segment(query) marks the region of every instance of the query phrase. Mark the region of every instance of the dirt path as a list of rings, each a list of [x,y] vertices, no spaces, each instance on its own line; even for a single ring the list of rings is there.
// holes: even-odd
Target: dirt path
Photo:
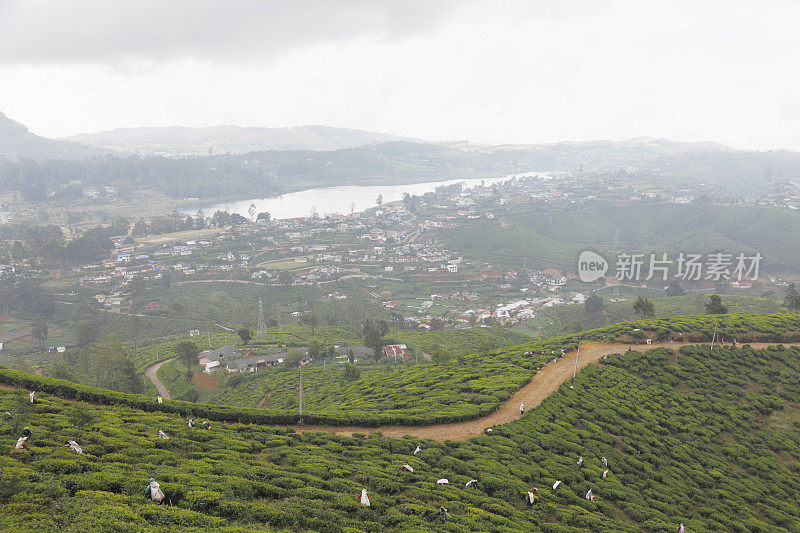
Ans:
[[[441,442],[447,440],[464,440],[483,434],[486,428],[510,422],[520,417],[519,404],[524,401],[527,411],[539,405],[565,381],[572,377],[575,368],[576,352],[571,352],[554,361],[549,363],[536,374],[529,383],[519,390],[496,411],[482,418],[463,422],[419,427],[395,426],[385,426],[373,428],[357,427],[311,426],[291,426],[298,431],[313,431],[341,435],[351,435],[355,433],[381,433],[385,436],[399,438],[406,436],[431,439]],[[578,370],[601,359],[605,355],[625,352],[629,349],[629,344],[617,344],[589,342],[581,344]],[[660,347],[678,349],[683,343],[669,342],[664,344],[648,345],[632,345],[632,349],[639,352]],[[773,345],[796,346],[796,343],[749,343],[755,349],[761,349]],[[704,343],[685,343],[691,345]]]
[[[161,367],[163,365],[175,359],[175,357],[169,359],[156,363],[146,368],[144,373],[150,380],[156,388],[160,396],[165,399],[170,399],[170,392],[157,376],[157,372]]]

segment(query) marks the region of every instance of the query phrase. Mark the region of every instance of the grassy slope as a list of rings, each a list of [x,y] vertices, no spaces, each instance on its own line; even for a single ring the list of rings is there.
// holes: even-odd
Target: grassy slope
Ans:
[[[531,340],[529,336],[500,328],[485,328],[477,327],[469,329],[420,332],[413,331],[392,333],[390,337],[396,338],[411,347],[417,347],[425,352],[429,352],[440,346],[449,351],[452,355],[456,355],[481,352],[506,346],[511,346],[521,344]]]
[[[237,527],[375,531],[390,529],[469,531],[483,530],[558,531],[675,531],[680,521],[691,531],[794,531],[800,528],[800,512],[794,499],[800,488],[800,427],[794,422],[800,395],[800,350],[722,350],[717,356],[700,347],[677,357],[666,350],[610,357],[605,365],[588,368],[575,379],[573,391],[565,386],[522,420],[497,428],[495,434],[457,443],[332,436],[243,424],[217,424],[209,431],[187,429],[184,419],[161,413],[145,413],[120,406],[91,410],[95,418],[84,430],[75,430],[78,405],[45,395],[31,413],[23,391],[0,390],[0,409],[17,413],[13,426],[0,425],[0,529],[73,529],[82,530]],[[173,506],[155,506],[143,497],[144,487],[151,476],[159,480]],[[31,451],[13,451],[10,446],[23,423],[33,430]],[[524,509],[524,492],[533,486],[539,486],[543,500],[531,510]],[[78,438],[86,454],[78,457],[60,446],[68,438]],[[358,506],[356,496],[363,486],[369,490],[372,508]],[[452,518],[445,524],[434,518],[440,504],[448,508]],[[607,457],[612,475],[603,480],[600,458]],[[159,427],[172,436],[168,442],[154,438]],[[599,500],[590,503],[582,497],[591,487]],[[548,488],[557,478],[564,483],[555,494]],[[449,488],[434,485],[442,476],[451,480]],[[405,462],[415,467],[414,475],[400,470]],[[478,488],[466,489],[465,481],[477,478]],[[415,457],[411,451],[420,443],[424,450]],[[578,456],[586,458],[582,469],[575,465]]]
[[[545,335],[562,334],[567,331],[573,331],[576,326],[582,329],[591,329],[614,323],[636,319],[632,306],[636,298],[626,295],[627,302],[607,302],[604,312],[588,313],[583,305],[577,304],[557,306],[542,310],[537,318],[531,321],[530,325],[535,328],[541,328]],[[709,293],[698,293],[681,296],[650,299],[654,304],[657,318],[706,312],[704,306],[709,300]],[[721,295],[723,302],[731,312],[750,314],[764,314],[785,312],[786,309],[780,300],[733,294],[735,295]]]

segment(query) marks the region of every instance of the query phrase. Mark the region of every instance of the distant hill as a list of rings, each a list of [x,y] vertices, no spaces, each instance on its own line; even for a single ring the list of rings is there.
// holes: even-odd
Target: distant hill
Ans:
[[[579,141],[567,141],[545,144],[516,144],[498,145],[493,148],[505,150],[533,151],[558,153],[571,152],[585,153],[615,151],[617,156],[631,156],[636,154],[663,155],[668,155],[697,152],[734,152],[734,150],[725,145],[711,141],[674,141],[669,139],[649,137],[637,137],[619,141],[601,140]]]
[[[354,148],[404,139],[399,136],[360,130],[313,125],[277,128],[261,127],[243,127],[227,125],[208,127],[165,127],[121,128],[90,134],[78,134],[65,140],[125,153],[137,153],[143,155],[159,154],[172,156],[234,153],[238,154],[256,151],[292,151],[296,150],[327,151]]]
[[[103,150],[92,148],[72,142],[42,138],[30,132],[26,126],[9,118],[0,111],[0,159],[84,159],[103,154]]]

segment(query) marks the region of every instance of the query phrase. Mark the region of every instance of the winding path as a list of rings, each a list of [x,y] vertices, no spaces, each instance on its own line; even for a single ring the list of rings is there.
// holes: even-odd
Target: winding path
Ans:
[[[529,383],[524,386],[494,412],[484,417],[463,422],[418,427],[408,426],[355,427],[315,426],[297,425],[292,427],[298,431],[322,432],[340,435],[351,435],[355,433],[381,433],[385,436],[399,438],[406,436],[436,440],[441,442],[446,440],[461,441],[483,434],[487,428],[510,422],[520,417],[519,404],[524,401],[527,411],[539,405],[565,381],[572,377],[575,368],[576,352],[570,352],[555,361],[549,363],[535,374]],[[586,342],[581,345],[580,356],[578,363],[579,370],[591,363],[595,363],[606,355],[625,352],[629,348],[629,344]],[[685,344],[683,343],[670,342],[661,344],[630,346],[635,351],[641,352],[660,347],[676,349]],[[796,346],[800,343],[748,343],[755,349],[761,349],[773,345]],[[686,345],[709,344],[707,343],[685,343]]]
[[[175,357],[155,363],[146,368],[144,373],[150,380],[156,388],[160,396],[165,399],[171,399],[170,394],[167,388],[160,380],[157,375],[157,371],[165,364],[174,360]]]

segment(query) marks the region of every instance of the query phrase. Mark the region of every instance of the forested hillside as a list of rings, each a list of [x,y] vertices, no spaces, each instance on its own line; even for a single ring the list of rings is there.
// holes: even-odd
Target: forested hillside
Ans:
[[[704,254],[721,250],[751,255],[759,251],[770,259],[761,266],[767,271],[793,270],[800,267],[800,233],[794,230],[800,223],[800,216],[797,212],[762,206],[726,206],[662,203],[649,205],[601,206],[572,210],[549,210],[540,206],[515,211],[498,220],[477,220],[437,233],[448,246],[464,251],[469,257],[515,267],[533,263],[541,268],[551,267],[577,272],[576,258],[586,248],[610,254],[620,247],[656,253],[669,253],[672,258],[685,251]]]

